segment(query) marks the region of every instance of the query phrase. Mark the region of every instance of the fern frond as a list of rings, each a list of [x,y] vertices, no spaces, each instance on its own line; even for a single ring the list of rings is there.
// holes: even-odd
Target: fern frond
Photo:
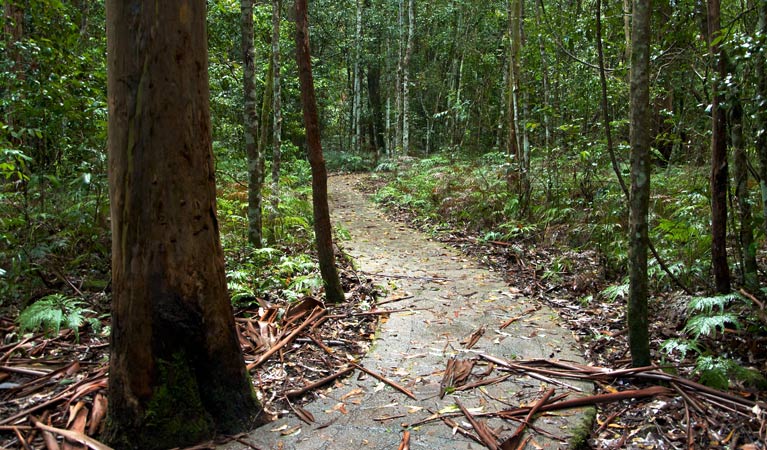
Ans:
[[[691,351],[700,355],[701,351],[695,340],[677,339],[670,339],[661,344],[661,350],[670,356],[677,352],[682,358],[686,357],[687,353]]]
[[[83,307],[84,303],[76,299],[58,293],[44,297],[26,308],[19,314],[18,321],[22,332],[31,331],[36,332],[41,330],[47,335],[58,335],[62,327],[72,329],[75,334],[75,338],[79,342],[79,327],[86,321],[85,314],[94,312]]]
[[[723,311],[727,304],[739,298],[737,294],[729,294],[710,297],[695,297],[691,298],[687,306],[688,312],[692,313],[699,311],[705,314],[711,314],[715,308],[719,308],[720,311]]]
[[[725,329],[728,324],[739,329],[741,325],[736,315],[729,313],[722,313],[713,315],[698,315],[690,318],[684,328],[684,332],[691,334],[696,339],[703,335],[712,337],[716,336],[717,331]]]

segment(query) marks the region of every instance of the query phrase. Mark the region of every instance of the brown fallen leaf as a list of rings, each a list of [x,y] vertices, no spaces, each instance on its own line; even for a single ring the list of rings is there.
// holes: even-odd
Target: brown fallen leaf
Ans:
[[[444,396],[448,390],[453,389],[465,383],[470,375],[475,364],[475,360],[460,360],[455,357],[451,357],[447,362],[447,366],[440,385],[440,398],[444,398]]]
[[[312,413],[305,409],[300,406],[289,403],[289,405],[293,411],[300,419],[308,424],[311,424],[315,422],[315,419]]]
[[[467,349],[471,349],[479,340],[485,333],[485,327],[486,326],[482,325],[470,335],[466,338],[460,342]]]
[[[107,411],[108,401],[106,397],[101,394],[97,394],[93,402],[93,407],[88,425],[88,435],[95,435],[99,432],[103,419],[105,416]]]
[[[73,408],[73,416],[68,421],[68,425],[69,431],[84,434],[87,418],[89,414],[89,410],[85,405],[85,403],[81,401]],[[82,444],[79,440],[74,439],[65,439],[61,446],[62,450],[85,450],[86,446]]]

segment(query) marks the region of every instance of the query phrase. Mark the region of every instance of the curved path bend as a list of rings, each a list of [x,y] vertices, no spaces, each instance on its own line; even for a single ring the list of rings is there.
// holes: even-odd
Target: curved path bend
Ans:
[[[479,352],[507,359],[552,358],[583,362],[570,332],[561,325],[555,312],[514,293],[500,276],[454,250],[402,224],[391,222],[354,187],[360,176],[333,176],[328,184],[334,225],[344,227],[352,237],[341,245],[356,261],[358,268],[388,290],[388,297],[381,300],[409,297],[386,307],[413,310],[392,314],[382,323],[372,348],[360,364],[410,389],[419,400],[414,400],[369,376],[362,379],[356,374],[324,392],[319,399],[304,407],[315,416],[316,424],[308,425],[291,415],[253,431],[246,439],[262,449],[330,450],[399,449],[404,429],[401,424],[415,423],[444,408],[453,407],[456,399],[472,411],[491,412],[534,402],[549,387],[546,383],[521,375],[514,375],[501,383],[439,397],[440,385],[447,362],[451,357],[468,358]],[[533,424],[550,436],[535,432],[526,449],[572,449],[573,437],[590,427],[588,411],[574,409],[539,417]],[[478,449],[484,446],[453,432],[449,426],[439,420],[410,428],[410,449]],[[516,423],[493,419],[486,423],[506,437],[516,429]],[[482,325],[487,330],[470,351],[461,343]],[[502,331],[499,326],[514,316],[520,318]],[[224,449],[248,448],[234,442]],[[286,429],[297,431],[287,437],[280,434]],[[591,385],[579,384],[582,389],[590,391]],[[473,368],[476,374],[485,369],[480,366]],[[567,390],[557,387],[557,393]]]

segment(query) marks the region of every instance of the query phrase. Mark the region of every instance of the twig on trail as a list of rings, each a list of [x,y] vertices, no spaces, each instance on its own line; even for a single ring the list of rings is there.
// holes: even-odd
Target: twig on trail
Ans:
[[[246,368],[249,371],[254,369],[262,364],[283,347],[291,342],[295,337],[297,335],[307,327],[312,324],[325,314],[327,310],[317,307],[309,317],[298,327],[294,330],[286,337],[281,340],[259,357],[259,359],[247,365]]]
[[[406,295],[406,296],[394,298],[379,302],[377,302],[376,306],[382,306],[382,305],[401,301],[414,298],[414,295]]]
[[[285,392],[285,396],[289,397],[293,397],[302,395],[305,393],[320,387],[355,370],[355,367],[349,367],[325,377],[310,384],[302,388],[292,390]]]
[[[527,310],[523,311],[520,315],[510,318],[499,327],[501,330],[506,328],[513,323],[519,320],[525,316],[539,310],[542,307],[539,305],[527,309]]]
[[[441,420],[446,424],[451,427],[453,431],[471,439],[480,444],[484,444],[481,439],[474,434],[467,430],[462,427],[450,418],[446,416],[440,414],[429,409],[426,409],[433,415],[429,417],[429,421],[437,418]],[[418,426],[415,424],[411,424],[408,426]]]
[[[486,424],[477,420],[456,398],[455,403],[472,426],[484,445],[491,450],[499,450],[498,442],[496,438],[488,429]]]
[[[464,347],[466,349],[471,349],[479,340],[485,333],[485,325],[483,324],[469,336],[460,342]]]
[[[403,308],[399,309],[386,310],[388,309],[380,310],[366,311],[354,313],[339,314],[329,315],[325,318],[330,319],[335,319],[353,317],[367,316],[376,315],[383,315],[402,312],[409,312],[431,310],[428,308]]]
[[[35,376],[45,376],[51,373],[49,372],[43,372],[35,370],[19,367],[4,366],[0,366],[0,371],[16,373],[24,375]]]
[[[508,374],[501,376],[490,379],[485,379],[481,380],[468,384],[456,387],[455,386],[455,391],[462,391],[472,389],[483,386],[495,384],[502,382],[511,377],[511,374]]]
[[[432,277],[416,276],[412,276],[392,274],[377,273],[363,272],[359,272],[369,276],[381,277],[385,278],[406,279],[411,279],[424,281],[435,282],[444,282],[451,281],[450,279],[441,277]]]
[[[372,371],[359,364],[353,364],[353,366],[362,371],[387,384],[403,393],[414,400],[418,401],[418,398],[410,391],[404,387],[395,382],[384,377],[383,376]]]
[[[503,449],[510,448],[518,448],[520,443],[525,441],[521,439],[521,438],[527,426],[529,426],[533,417],[540,409],[543,405],[547,403],[556,390],[554,388],[550,388],[532,407],[522,422],[511,436],[503,442],[501,446]]]
[[[400,444],[398,448],[398,450],[410,450],[410,431],[406,430],[405,430]]]

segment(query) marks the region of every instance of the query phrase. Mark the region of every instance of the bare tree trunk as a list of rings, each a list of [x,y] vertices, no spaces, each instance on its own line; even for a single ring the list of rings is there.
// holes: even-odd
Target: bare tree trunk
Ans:
[[[650,142],[649,79],[650,24],[651,11],[649,0],[634,0],[633,5],[631,76],[630,96],[631,118],[631,174],[629,232],[629,277],[630,285],[627,309],[627,322],[629,333],[629,343],[633,366],[637,367],[650,365],[648,310],[647,306],[649,293],[647,269],[649,195],[650,191]]]
[[[508,0],[509,61],[508,72],[508,101],[507,106],[508,128],[507,149],[510,156],[514,158],[514,165],[516,169],[509,180],[514,190],[520,195],[523,191],[523,156],[521,150],[518,118],[519,114],[518,94],[519,90],[519,59],[521,34],[519,21],[521,20],[521,0]]]
[[[409,126],[409,90],[410,84],[409,75],[414,35],[414,0],[408,0],[408,24],[407,41],[403,65],[402,108],[402,147],[404,155],[408,155],[410,150],[409,137],[410,139]]]
[[[236,433],[251,428],[260,412],[243,361],[226,286],[224,260],[216,214],[216,192],[209,109],[207,37],[205,25],[206,1],[169,2],[108,0],[106,4],[107,20],[109,114],[108,140],[112,235],[112,262],[113,294],[108,423],[107,439],[120,448],[155,449],[187,446],[212,437],[215,432]]]
[[[353,129],[352,148],[354,153],[359,154],[361,147],[361,136],[362,138],[360,119],[361,95],[362,88],[361,87],[361,42],[363,38],[362,33],[362,0],[356,0],[356,12],[355,16],[356,22],[355,47],[353,75],[354,78],[353,83]]]
[[[734,154],[734,163],[735,191],[739,213],[740,223],[739,237],[741,253],[741,264],[744,286],[750,290],[756,290],[758,286],[758,280],[756,254],[756,249],[753,232],[753,222],[748,185],[749,172],[746,151],[743,139],[743,110],[740,101],[738,88],[730,87],[735,91],[730,94],[730,107],[731,138]]]
[[[395,140],[392,155],[400,152],[403,146],[402,141],[403,93],[402,88],[405,40],[404,27],[404,5],[403,0],[398,0],[398,32],[399,36],[398,43],[398,57],[395,87],[395,131],[394,136]]]
[[[727,259],[726,237],[727,225],[728,164],[727,157],[726,128],[726,113],[720,83],[727,77],[727,68],[726,55],[715,39],[721,34],[719,0],[708,0],[708,24],[710,52],[716,63],[716,75],[713,79],[712,86],[712,129],[711,152],[711,207],[712,215],[711,224],[712,242],[711,246],[712,266],[716,290],[721,293],[726,293],[730,291],[730,274]]]
[[[263,183],[263,169],[260,163],[261,159],[258,146],[258,115],[256,106],[255,71],[253,0],[241,0],[241,43],[243,59],[244,91],[244,133],[248,166],[249,181],[248,198],[248,218],[249,222],[248,231],[248,240],[255,247],[259,249],[262,245],[262,201],[261,190]]]
[[[280,54],[280,22],[281,0],[272,0],[272,44],[273,102],[272,106],[273,114],[273,152],[271,176],[271,207],[269,216],[269,220],[271,227],[270,239],[272,243],[276,242],[276,224],[279,213],[279,206],[280,194],[279,187],[281,156],[282,113],[281,108],[281,77]]]
[[[761,205],[763,213],[763,217],[767,218],[767,108],[763,106],[757,109],[754,127],[763,132],[757,133],[756,146],[757,152],[760,164],[759,171],[761,198]],[[767,45],[763,41],[760,51],[755,52],[754,56],[755,58],[757,85],[757,95],[755,100],[763,102],[767,101]],[[759,21],[756,33],[761,36],[767,36],[767,2],[761,0],[757,5]],[[764,232],[767,234],[767,220],[763,221]]]
[[[309,160],[312,170],[312,179],[314,226],[320,269],[326,291],[327,300],[331,303],[341,303],[344,299],[344,294],[340,281],[333,252],[332,233],[328,203],[327,190],[327,173],[321,143],[317,106],[311,66],[308,23],[307,0],[296,0],[295,4],[296,14],[296,56],[298,69]]]

